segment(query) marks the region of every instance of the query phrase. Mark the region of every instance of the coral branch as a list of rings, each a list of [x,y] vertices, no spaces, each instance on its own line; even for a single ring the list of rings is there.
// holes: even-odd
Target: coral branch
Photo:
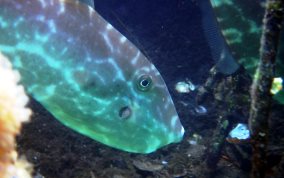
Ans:
[[[15,138],[17,134],[19,134],[22,122],[28,121],[31,114],[31,111],[24,106],[28,103],[28,98],[25,93],[23,87],[16,84],[19,82],[20,76],[17,72],[12,70],[12,66],[10,62],[0,53],[0,177],[3,178],[19,177],[22,178],[30,178],[30,173],[27,172],[26,169],[31,167],[26,161],[18,159],[17,153],[15,149]]]

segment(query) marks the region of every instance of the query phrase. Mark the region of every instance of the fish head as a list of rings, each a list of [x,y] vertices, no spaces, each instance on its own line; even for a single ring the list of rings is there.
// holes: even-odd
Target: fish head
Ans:
[[[138,52],[132,60],[126,60],[120,59],[118,63],[119,69],[108,78],[111,81],[105,89],[99,90],[104,93],[104,95],[108,97],[109,104],[103,115],[110,119],[110,123],[106,124],[108,128],[113,131],[117,130],[118,132],[108,133],[108,138],[112,140],[107,144],[112,144],[113,147],[120,148],[130,152],[149,153],[154,151],[157,149],[170,143],[181,141],[184,133],[184,129],[181,124],[173,102],[163,79],[154,65],[141,53]],[[102,93],[98,95],[103,95]]]
[[[97,75],[94,75],[91,81],[95,81],[97,88],[91,95],[99,97],[108,102],[102,106],[100,104],[100,114],[93,117],[102,117],[102,123],[97,124],[107,129],[101,133],[108,137],[102,138],[97,137],[97,133],[91,134],[93,138],[113,147],[131,152],[142,153],[150,153],[161,147],[171,143],[180,141],[184,133],[184,129],[181,124],[173,102],[164,80],[159,72],[152,62],[148,60],[142,52],[132,43],[112,26],[100,17],[103,20],[98,24],[96,24],[98,32],[94,38],[88,46],[95,46],[90,49],[94,49],[90,54],[90,64],[84,67],[88,71],[95,71]],[[91,38],[94,33],[85,33],[89,35],[85,39]]]

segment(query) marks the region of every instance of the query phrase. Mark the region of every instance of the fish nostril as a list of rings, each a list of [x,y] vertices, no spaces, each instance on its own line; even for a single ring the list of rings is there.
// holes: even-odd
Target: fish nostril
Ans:
[[[126,120],[127,119],[131,116],[132,112],[131,108],[127,106],[123,106],[125,107],[120,108],[119,113],[119,117]]]

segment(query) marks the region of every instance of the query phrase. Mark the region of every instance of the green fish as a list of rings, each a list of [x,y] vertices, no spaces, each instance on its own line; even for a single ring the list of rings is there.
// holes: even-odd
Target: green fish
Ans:
[[[251,76],[254,77],[255,72],[259,61],[259,56],[260,42],[262,31],[262,21],[264,14],[264,2],[266,1],[260,0],[211,0],[212,5],[220,27],[230,49],[233,56],[240,64],[244,66]],[[276,62],[275,79],[281,79],[282,82],[284,78],[284,34],[284,30],[282,30],[281,42],[279,48],[279,52],[277,56]],[[279,87],[280,90],[274,95],[274,99],[276,99],[279,103],[284,104],[284,91],[283,87]]]
[[[43,105],[54,117],[68,127],[82,134],[109,146],[129,152],[140,153],[150,153],[161,147],[174,142],[178,142],[182,139],[184,132],[172,100],[165,83],[155,66],[124,36],[105,20],[90,6],[71,0],[0,0],[0,51],[11,59],[13,66],[21,73],[21,81],[30,95]]]
[[[84,3],[88,5],[93,8],[95,7],[95,2],[92,0],[78,0],[79,2]]]

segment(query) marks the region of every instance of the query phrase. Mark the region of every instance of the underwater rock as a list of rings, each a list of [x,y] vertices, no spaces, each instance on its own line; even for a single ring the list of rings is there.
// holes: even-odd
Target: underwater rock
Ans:
[[[184,83],[184,81],[176,83],[175,88],[178,93],[188,93],[195,90],[196,88],[196,87],[193,83],[188,80],[186,81]]]
[[[199,105],[194,108],[194,109],[196,113],[202,115],[202,114],[206,114],[207,113],[207,109],[203,106],[201,105]]]
[[[198,145],[196,144],[200,143],[201,139],[202,141],[202,136],[195,133],[191,136],[193,137],[191,137],[187,140],[190,145]]]
[[[223,148],[226,142],[226,138],[231,129],[232,125],[236,122],[245,122],[244,118],[249,118],[248,113],[250,106],[250,97],[249,93],[251,81],[250,76],[246,72],[242,66],[232,75],[228,76],[221,73],[214,67],[210,70],[210,73],[208,78],[203,86],[199,88],[196,100],[199,105],[207,104],[206,106],[209,108],[214,108],[214,112],[211,116],[215,122],[216,127],[214,129],[213,134],[211,137],[210,142],[208,142],[206,153],[206,164],[207,170],[209,174],[215,170],[218,162],[219,162]]]
[[[236,127],[230,131],[229,135],[226,139],[228,142],[233,143],[243,143],[243,142],[248,140],[250,137],[250,132],[247,124],[239,123],[238,123]]]
[[[154,161],[150,161],[145,159],[139,160],[138,159],[133,161],[133,165],[140,170],[144,171],[155,172],[153,171],[158,171],[164,168],[164,164],[162,162]]]

